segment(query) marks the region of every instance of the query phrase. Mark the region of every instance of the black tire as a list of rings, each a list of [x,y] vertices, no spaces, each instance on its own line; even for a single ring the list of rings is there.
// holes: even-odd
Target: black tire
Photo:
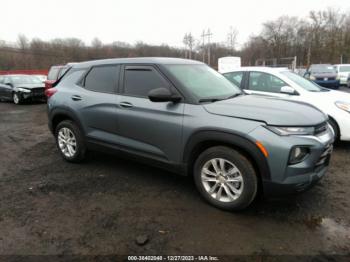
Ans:
[[[231,148],[223,146],[217,146],[208,149],[201,153],[195,162],[193,171],[195,184],[202,197],[208,202],[214,206],[220,208],[220,209],[236,211],[241,210],[245,208],[250,205],[255,198],[257,194],[258,186],[258,180],[257,175],[252,164],[244,155],[237,151]],[[204,186],[202,182],[201,175],[202,169],[206,162],[214,158],[221,158],[229,161],[236,166],[239,170],[242,176],[244,185],[241,193],[239,197],[231,202],[223,202],[213,198],[207,191]]]
[[[21,104],[22,102],[21,97],[18,93],[14,92],[12,96],[13,100],[13,103],[17,105]]]
[[[59,151],[64,159],[69,162],[74,162],[76,163],[81,162],[84,160],[86,153],[86,145],[83,134],[82,133],[80,129],[73,121],[69,120],[64,120],[58,124],[55,130],[55,134],[56,144]],[[76,142],[75,153],[70,157],[65,155],[59,146],[58,137],[59,131],[63,128],[67,128],[74,134]]]
[[[340,133],[339,128],[337,124],[334,119],[330,118],[329,119],[329,123],[333,129],[335,134],[335,142],[338,142],[340,139]]]

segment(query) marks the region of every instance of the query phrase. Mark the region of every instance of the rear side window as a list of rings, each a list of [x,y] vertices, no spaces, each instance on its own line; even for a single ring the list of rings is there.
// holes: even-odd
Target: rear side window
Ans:
[[[58,78],[58,74],[60,70],[60,68],[58,67],[51,67],[51,68],[48,74],[47,79],[48,80],[57,80]]]
[[[233,72],[229,73],[225,73],[224,76],[230,81],[234,84],[239,87],[241,87],[241,85],[243,77],[243,72]]]
[[[150,90],[163,87],[164,88],[170,88],[168,81],[163,78],[154,68],[150,67],[134,68],[130,67],[125,69],[124,93],[129,95],[143,97],[147,97]]]
[[[93,67],[88,74],[85,79],[85,88],[92,91],[107,93],[115,93],[117,88],[117,85],[119,77],[120,66],[116,65],[111,65],[113,66],[103,66]]]

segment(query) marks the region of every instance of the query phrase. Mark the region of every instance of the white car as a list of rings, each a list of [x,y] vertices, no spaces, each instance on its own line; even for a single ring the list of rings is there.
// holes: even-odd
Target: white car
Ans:
[[[332,90],[321,87],[314,83],[294,73],[287,69],[262,67],[242,67],[234,70],[223,75],[233,83],[243,89],[246,93],[250,94],[267,95],[295,101],[299,101],[313,105],[329,116],[329,121],[333,128],[337,138],[344,141],[350,141],[350,93]]]
[[[340,80],[340,84],[343,85],[347,85],[347,81],[349,76],[350,76],[350,64],[338,64],[334,66],[337,72],[338,76]]]

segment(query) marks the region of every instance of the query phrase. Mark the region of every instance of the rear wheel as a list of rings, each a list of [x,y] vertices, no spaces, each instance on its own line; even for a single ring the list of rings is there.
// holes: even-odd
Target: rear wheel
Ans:
[[[65,120],[60,122],[57,127],[55,131],[56,143],[59,150],[64,159],[70,162],[80,162],[84,159],[86,152],[86,148],[84,139],[82,134],[79,128],[73,121],[69,120]]]
[[[258,181],[256,173],[251,162],[242,154],[231,148],[223,146],[217,146],[205,150],[197,159],[194,166],[194,178],[196,186],[203,198],[213,205],[219,208],[229,210],[241,210],[248,206],[254,199],[257,193]]]

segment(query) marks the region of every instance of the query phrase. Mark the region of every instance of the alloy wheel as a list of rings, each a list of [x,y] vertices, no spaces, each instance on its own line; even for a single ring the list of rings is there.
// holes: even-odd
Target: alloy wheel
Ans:
[[[58,133],[58,144],[61,151],[66,157],[71,158],[76,154],[77,150],[77,143],[76,138],[74,134],[69,128],[65,127],[64,127],[60,129]]]
[[[243,177],[239,169],[231,162],[225,159],[221,158],[215,158],[206,162],[203,166],[201,172],[201,181],[204,188],[209,195],[214,199],[221,202],[232,202],[239,198],[243,191],[244,183]]]

